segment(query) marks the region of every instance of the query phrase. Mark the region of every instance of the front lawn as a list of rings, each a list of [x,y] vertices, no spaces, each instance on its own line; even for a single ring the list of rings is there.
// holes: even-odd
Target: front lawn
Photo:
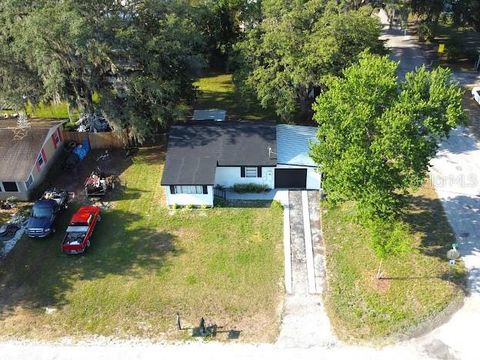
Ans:
[[[363,341],[386,342],[428,329],[429,321],[433,319],[448,307],[454,308],[462,303],[465,274],[463,266],[460,262],[453,269],[447,264],[446,253],[455,239],[434,189],[428,184],[411,197],[412,208],[404,220],[411,226],[410,239],[414,250],[407,254],[387,259],[382,265],[383,279],[377,280],[376,275],[379,262],[369,245],[369,233],[353,220],[354,211],[352,203],[324,210],[323,219],[324,234],[327,252],[327,279],[326,306],[335,331],[340,338],[349,341]],[[439,317],[446,319],[444,314]]]
[[[159,149],[142,150],[122,176],[126,188],[118,200],[110,203],[114,207],[103,213],[101,222],[96,229],[92,246],[85,256],[65,256],[59,252],[61,237],[74,206],[59,220],[57,233],[54,237],[42,240],[22,239],[0,267],[0,336],[21,336],[48,339],[66,336],[80,336],[94,334],[123,337],[134,336],[157,338],[186,338],[190,331],[175,332],[175,314],[178,310],[186,326],[197,325],[202,316],[209,322],[222,326],[221,330],[241,329],[240,340],[269,341],[275,339],[280,315],[278,311],[283,292],[282,211],[276,207],[236,208],[219,208],[204,210],[169,210],[163,207],[163,193],[159,184],[163,165],[163,154]],[[224,339],[226,331],[218,336]]]

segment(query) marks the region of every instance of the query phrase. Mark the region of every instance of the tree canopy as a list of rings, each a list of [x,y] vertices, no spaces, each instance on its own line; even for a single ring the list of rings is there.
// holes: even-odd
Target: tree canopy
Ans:
[[[18,105],[25,99],[34,104],[43,101],[62,100],[77,108],[86,115],[100,110],[117,129],[128,127],[141,138],[147,136],[157,128],[166,126],[177,117],[180,105],[193,97],[192,83],[202,61],[200,57],[201,39],[189,17],[184,15],[178,2],[161,2],[152,0],[132,1],[89,0],[83,1],[66,0],[61,2],[53,0],[29,1],[5,0],[0,3],[0,22],[6,25],[0,29],[0,69],[1,79],[0,96]],[[100,104],[94,104],[93,93],[100,95]]]
[[[440,140],[448,135],[450,130],[465,119],[462,107],[462,90],[452,82],[449,69],[438,68],[429,73],[424,67],[407,74],[404,81],[399,82],[396,73],[398,64],[384,57],[363,53],[359,62],[344,70],[341,77],[330,77],[327,82],[328,89],[318,97],[314,109],[314,118],[318,123],[318,143],[312,145],[311,153],[324,175],[322,185],[332,201],[352,200],[356,202],[361,215],[368,219],[387,219],[395,216],[401,211],[407,191],[422,184],[429,168],[429,162],[436,154]]]
[[[324,75],[338,74],[347,66],[357,61],[359,53],[368,48],[374,53],[385,53],[383,43],[379,40],[380,26],[378,19],[371,16],[371,7],[362,7],[358,10],[352,9],[350,5],[339,5],[336,1],[314,0],[281,1],[276,0],[265,0],[262,4],[262,19],[257,26],[247,30],[244,40],[237,47],[241,69],[235,75],[237,83],[247,91],[253,91],[264,107],[272,107],[282,119],[291,119],[299,110],[305,114],[309,112],[312,98],[323,86]]]

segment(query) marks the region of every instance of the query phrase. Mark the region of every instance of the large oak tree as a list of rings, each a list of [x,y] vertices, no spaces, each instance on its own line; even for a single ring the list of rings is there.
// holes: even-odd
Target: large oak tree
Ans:
[[[371,16],[372,9],[368,7],[361,7],[357,10],[352,10],[348,4],[324,0],[298,0],[294,1],[266,0],[262,3],[262,20],[258,25],[247,31],[246,38],[238,47],[241,68],[236,74],[236,80],[245,91],[253,91],[264,107],[272,107],[282,119],[291,119],[299,112],[308,117],[312,97],[322,89],[324,76],[331,74],[338,74],[347,66],[357,61],[359,53],[368,48],[374,53],[385,53],[384,47],[380,39],[380,24],[377,18]]]

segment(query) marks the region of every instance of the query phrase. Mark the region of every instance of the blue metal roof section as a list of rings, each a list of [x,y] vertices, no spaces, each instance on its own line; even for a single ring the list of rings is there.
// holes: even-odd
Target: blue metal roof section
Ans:
[[[277,163],[280,164],[289,165],[310,166],[315,167],[316,165],[312,158],[309,155],[309,146],[311,142],[315,142],[317,141],[316,137],[317,127],[282,124],[278,124],[277,127]]]

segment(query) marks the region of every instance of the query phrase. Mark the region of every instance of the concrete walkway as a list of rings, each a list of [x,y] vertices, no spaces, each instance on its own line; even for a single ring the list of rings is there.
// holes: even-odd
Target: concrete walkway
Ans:
[[[331,331],[330,323],[324,308],[322,297],[324,273],[323,244],[321,235],[320,222],[319,193],[314,191],[289,191],[287,201],[284,205],[285,211],[285,243],[285,287],[287,292],[280,335],[276,344],[281,347],[291,348],[330,347],[334,345],[336,341]]]

